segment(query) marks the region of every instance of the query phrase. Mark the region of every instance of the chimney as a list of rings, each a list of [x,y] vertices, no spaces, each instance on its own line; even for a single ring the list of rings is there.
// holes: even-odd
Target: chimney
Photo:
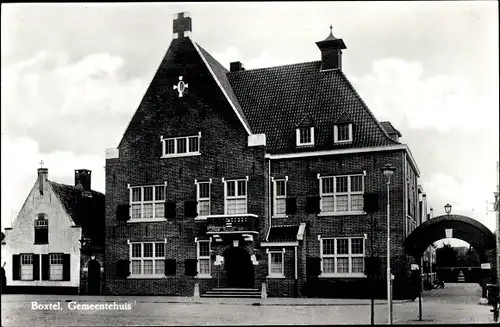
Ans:
[[[86,169],[78,169],[80,170],[75,170],[75,186],[77,186],[80,184],[85,191],[90,191],[91,189],[91,171]]]
[[[48,178],[48,169],[46,168],[38,168],[38,175],[39,191],[42,196],[44,194],[43,189],[44,191],[44,183]]]
[[[231,62],[230,65],[230,72],[244,71],[245,69],[243,65],[244,64],[239,61],[235,61],[237,62]]]
[[[173,17],[173,39],[180,39],[186,37],[191,36],[192,28],[192,24],[190,14],[187,12],[180,12],[182,13],[174,14]]]
[[[342,49],[346,49],[344,41],[333,36],[332,31],[332,27],[330,24],[330,34],[325,40],[317,42],[316,43],[322,54],[321,61],[321,71],[328,70],[337,69],[341,70],[342,66]]]

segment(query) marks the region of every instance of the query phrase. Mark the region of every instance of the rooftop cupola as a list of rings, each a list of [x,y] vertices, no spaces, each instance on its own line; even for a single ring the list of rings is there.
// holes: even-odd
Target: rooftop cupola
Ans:
[[[321,51],[322,56],[321,61],[321,70],[342,69],[342,50],[347,48],[346,47],[343,40],[335,37],[332,32],[332,25],[330,25],[330,32],[329,36],[325,39],[316,43],[318,47]]]

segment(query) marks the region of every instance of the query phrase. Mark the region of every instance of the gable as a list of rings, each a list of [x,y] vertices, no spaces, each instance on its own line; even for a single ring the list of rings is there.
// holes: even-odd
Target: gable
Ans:
[[[228,78],[254,133],[266,133],[268,153],[285,153],[305,151],[311,151],[306,149],[296,149],[295,144],[295,129],[297,125],[307,115],[315,124],[315,150],[322,150],[344,148],[348,147],[355,148],[380,146],[398,144],[390,138],[340,70],[320,72],[320,61],[309,62],[261,69],[234,72],[228,73]],[[333,143],[333,125],[344,116],[353,122],[353,142],[349,144],[338,145]]]
[[[151,139],[158,139],[162,136],[169,137],[195,135],[201,130],[201,121],[208,111],[216,111],[230,123],[246,131],[247,135],[251,133],[247,120],[230,86],[226,76],[227,71],[204,50],[199,47],[188,37],[173,40],[129,125],[124,134],[119,146],[123,144],[124,140],[132,140],[141,134]],[[180,98],[178,85],[180,78],[187,85]],[[180,135],[181,131],[185,135]]]

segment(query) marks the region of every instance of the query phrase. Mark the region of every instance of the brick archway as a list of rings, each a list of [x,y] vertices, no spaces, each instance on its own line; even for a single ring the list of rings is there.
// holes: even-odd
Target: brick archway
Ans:
[[[487,252],[495,249],[495,235],[485,226],[476,220],[466,216],[460,215],[443,215],[431,219],[423,223],[414,230],[405,240],[404,245],[404,249],[407,254],[416,257],[420,257],[431,244],[441,239],[446,238],[446,229],[451,229],[453,238],[459,239],[469,243],[477,251],[480,256],[482,261],[486,261]]]

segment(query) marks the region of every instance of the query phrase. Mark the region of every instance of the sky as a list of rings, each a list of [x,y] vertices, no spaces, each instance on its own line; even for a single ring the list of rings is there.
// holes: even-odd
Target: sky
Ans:
[[[443,214],[446,202],[453,205],[452,213],[473,217],[494,231],[493,193],[497,186],[496,163],[499,159],[499,128],[498,5],[497,1],[406,2],[288,2],[217,3],[1,4],[1,215],[2,229],[9,226],[22,206],[36,178],[41,159],[49,170],[49,178],[60,183],[74,184],[74,169],[92,169],[92,188],[104,192],[104,149],[116,147],[172,40],[172,20],[175,13],[188,11],[192,16],[193,39],[206,49],[227,68],[231,61],[242,61],[247,69],[320,60],[320,52],[315,43],[327,37],[331,25],[335,36],[343,39],[347,47],[343,52],[343,71],[379,121],[389,120],[402,134],[401,142],[408,144],[421,172],[420,181],[436,216]]]

